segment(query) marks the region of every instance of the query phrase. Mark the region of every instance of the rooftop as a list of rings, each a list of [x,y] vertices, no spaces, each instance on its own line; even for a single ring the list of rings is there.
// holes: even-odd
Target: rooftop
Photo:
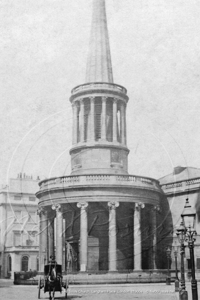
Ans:
[[[165,176],[159,179],[160,184],[163,185],[176,182],[185,181],[196,178],[200,178],[200,169],[198,168],[190,167],[186,167],[178,166],[176,167],[175,167],[172,173]]]

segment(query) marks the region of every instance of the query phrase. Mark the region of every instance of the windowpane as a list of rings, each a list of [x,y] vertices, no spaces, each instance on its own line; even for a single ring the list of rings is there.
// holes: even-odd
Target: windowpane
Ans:
[[[15,232],[14,235],[14,246],[21,246],[21,236],[20,232]]]
[[[187,259],[188,267],[189,271],[191,268],[191,259]]]
[[[24,271],[28,271],[28,262],[29,258],[27,256],[23,256],[22,259],[22,266],[21,270]]]
[[[12,270],[12,259],[10,255],[8,257],[8,271],[11,272]]]
[[[197,269],[200,269],[200,258],[197,258]]]
[[[15,223],[20,223],[21,221],[21,211],[16,211],[14,212],[15,216]]]
[[[31,223],[35,223],[36,219],[35,221],[36,217],[35,219],[35,213],[29,213],[29,217],[28,222]]]
[[[14,200],[21,200],[22,199],[21,195],[14,195]]]
[[[29,197],[29,201],[35,201],[37,199],[35,197],[31,196]]]
[[[39,270],[39,258],[37,256],[36,261],[36,268],[38,272]]]

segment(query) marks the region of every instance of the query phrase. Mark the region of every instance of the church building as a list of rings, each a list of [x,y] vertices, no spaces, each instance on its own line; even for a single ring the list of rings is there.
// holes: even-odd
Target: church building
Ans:
[[[92,26],[85,83],[76,87],[72,90],[70,99],[73,112],[73,143],[70,151],[71,159],[71,172],[70,176],[46,179],[40,182],[40,190],[36,193],[39,200],[40,232],[40,269],[43,269],[45,259],[56,250],[56,259],[65,269],[70,267],[72,271],[108,271],[154,269],[162,267],[159,254],[163,250],[162,243],[158,243],[158,235],[156,229],[163,220],[162,214],[168,210],[167,203],[157,180],[128,174],[128,158],[129,150],[127,146],[126,123],[126,111],[129,99],[125,87],[114,83],[108,33],[105,4],[105,0],[94,0],[93,7]],[[72,253],[72,264],[66,263],[68,254]],[[168,220],[164,218],[164,223]]]
[[[118,84],[114,83],[106,15],[105,0],[94,0],[90,39],[85,81],[72,89],[70,100],[72,106],[73,120],[73,140],[70,152],[71,158],[71,175],[46,179],[39,183],[40,189],[36,194],[39,201],[38,207],[40,234],[39,248],[40,270],[43,270],[45,261],[49,259],[50,255],[55,253],[57,262],[63,266],[63,270],[74,272],[113,272],[167,268],[162,258],[165,253],[166,242],[171,243],[170,238],[166,240],[162,230],[169,231],[168,226],[171,216],[167,200],[157,180],[150,178],[128,174],[128,158],[129,150],[127,145],[126,122],[126,112],[129,99],[126,88]]]

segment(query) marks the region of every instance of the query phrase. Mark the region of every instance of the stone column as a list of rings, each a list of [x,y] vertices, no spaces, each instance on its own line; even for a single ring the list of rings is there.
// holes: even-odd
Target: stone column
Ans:
[[[47,212],[41,207],[37,210],[37,214],[39,215],[39,270],[42,271],[44,270],[44,266],[47,262],[49,254],[48,253],[48,223]]]
[[[14,275],[16,266],[16,259],[18,255],[15,253],[10,253],[11,259],[11,279],[15,280],[14,279]]]
[[[95,121],[94,123],[95,117],[95,99],[94,97],[90,97],[90,101],[91,113],[91,132],[90,136],[91,142],[95,141]]]
[[[54,242],[54,217],[51,217],[51,219],[49,219],[48,231],[49,241],[49,258],[52,254],[53,256],[55,255]]]
[[[121,143],[124,144],[125,144],[125,120],[124,111],[125,113],[124,108],[124,103],[121,103],[120,110],[120,122],[121,124],[120,128],[121,134],[120,133],[121,139]]]
[[[113,142],[117,142],[117,99],[113,99]]]
[[[7,208],[4,204],[3,206],[2,204],[1,209],[2,214],[0,215],[1,223],[0,239],[2,244],[1,255],[1,271],[0,276],[2,277],[7,276],[6,271],[6,256],[5,252],[6,244],[7,225],[8,227],[7,220]],[[6,194],[2,194],[2,197],[4,197],[4,203],[7,203],[7,196]]]
[[[127,144],[127,133],[126,118],[126,104],[124,104],[124,142],[126,146]]]
[[[79,127],[80,131],[80,142],[84,142],[84,103],[82,98],[80,101],[80,113],[79,126],[80,128]]]
[[[73,113],[73,128],[72,135],[73,133],[72,139],[72,143],[75,144],[77,143],[77,127],[78,129],[77,124],[77,113],[78,111],[77,104],[75,101],[72,105]]]
[[[60,203],[55,205],[52,205],[52,209],[56,211],[56,259],[57,263],[62,265],[63,257],[63,235],[63,216]]]
[[[106,99],[107,99],[106,97],[102,97],[102,119],[101,134],[101,138],[102,140],[106,140]]]
[[[133,235],[134,245],[133,249],[134,265],[134,270],[141,270],[142,268],[142,250],[141,231],[141,208],[144,208],[145,205],[142,203],[135,203],[134,216],[134,226],[133,231],[134,237]]]
[[[63,248],[63,255],[62,270],[65,271],[66,269],[66,252],[65,247],[66,249],[65,244],[65,239],[66,237],[65,232],[66,228],[65,219],[63,219],[63,236],[62,234],[63,238],[62,244]]]
[[[88,238],[88,228],[87,211],[88,203],[83,203],[77,203],[77,207],[80,208],[81,208],[80,215],[80,271],[82,272],[86,272],[87,268],[87,252],[88,248],[87,244]]]
[[[151,261],[150,265],[151,269],[156,269],[156,252],[157,236],[156,232],[157,228],[156,219],[157,210],[160,208],[156,206],[153,206],[151,209],[151,240],[152,246],[151,257]]]
[[[109,271],[117,271],[117,238],[116,233],[117,235],[116,228],[116,209],[119,205],[119,202],[108,202],[109,210]]]

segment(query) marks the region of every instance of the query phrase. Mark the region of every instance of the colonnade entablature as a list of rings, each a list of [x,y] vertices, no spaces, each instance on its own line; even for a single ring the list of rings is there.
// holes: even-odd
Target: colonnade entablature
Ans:
[[[60,185],[57,184],[56,186],[48,185],[43,186],[41,190],[36,195],[39,199],[39,206],[43,206],[47,209],[53,204],[60,204],[65,205],[69,203],[75,203],[80,201],[84,202],[93,203],[106,203],[108,200],[112,202],[116,200],[122,203],[130,203],[131,205],[135,203],[141,203],[141,206],[150,205],[154,207],[159,207],[162,195],[160,190],[155,188],[145,188],[125,186],[118,186],[114,185],[109,187],[105,185],[95,185],[92,187],[88,185],[69,187],[68,188],[60,184]]]
[[[128,149],[126,145],[123,145],[118,142],[114,143],[112,141],[112,143],[108,141],[104,141],[98,140],[100,141],[95,141],[92,143],[88,142],[78,143],[74,145],[71,148],[69,152],[71,156],[71,154],[72,152],[77,151],[80,149],[86,149],[91,147],[92,146],[96,148],[102,149],[100,148],[106,148],[116,150],[122,150],[129,154],[130,150]]]
[[[102,96],[107,94],[109,98],[110,97],[116,97],[120,99],[121,99],[127,103],[129,98],[128,99],[126,87],[125,88],[120,85],[114,84],[115,83],[99,82],[96,82],[92,83],[88,83],[80,85],[71,90],[72,97],[71,95],[70,100],[72,102],[76,99],[80,97],[88,97],[88,95],[102,95]]]

